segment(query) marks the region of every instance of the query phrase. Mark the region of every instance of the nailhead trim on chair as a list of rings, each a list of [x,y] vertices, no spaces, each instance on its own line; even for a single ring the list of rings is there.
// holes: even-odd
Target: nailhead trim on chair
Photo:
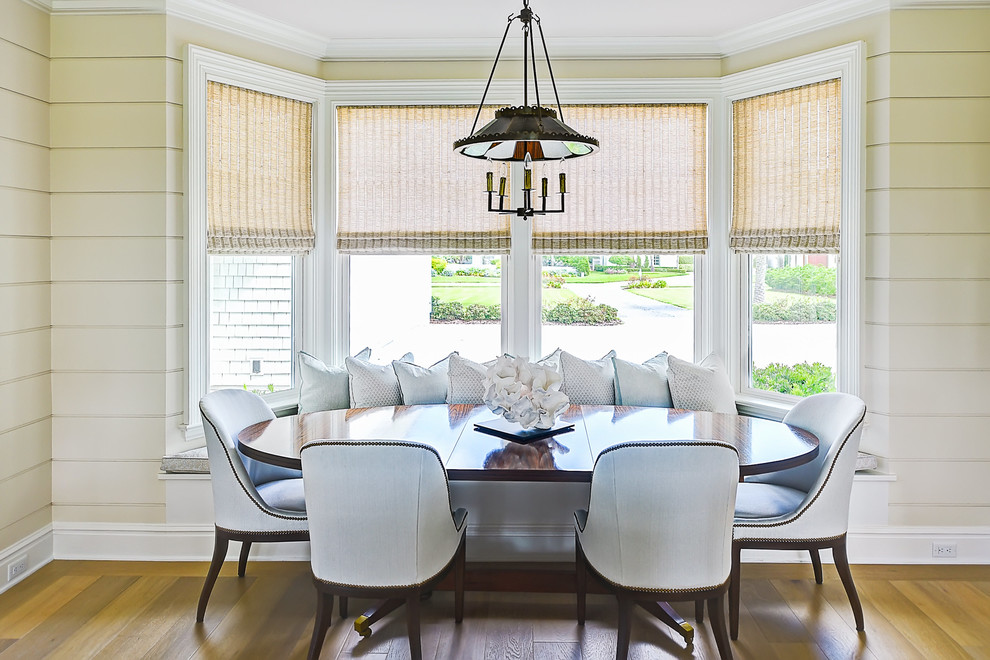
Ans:
[[[783,521],[772,523],[740,523],[734,524],[734,528],[770,528],[783,526],[791,523],[799,519],[811,506],[818,498],[827,484],[834,470],[836,459],[830,466],[824,482],[810,502],[807,503],[795,516]],[[863,415],[847,436],[843,440],[836,454],[837,457],[844,449],[848,441],[863,422],[865,418],[865,408]],[[740,538],[735,540],[764,540],[762,539],[744,539]],[[839,538],[837,537],[825,537],[828,538]]]
[[[293,521],[308,521],[306,516],[299,517],[276,514],[262,506],[257,501],[251,494],[240,479],[233,464],[229,449],[220,437],[220,433],[213,422],[207,415],[203,414],[204,419],[208,421],[223,446],[228,463],[235,478],[245,494],[254,505],[265,514],[278,519]],[[281,532],[271,532],[275,534]],[[201,413],[203,413],[201,405]]]

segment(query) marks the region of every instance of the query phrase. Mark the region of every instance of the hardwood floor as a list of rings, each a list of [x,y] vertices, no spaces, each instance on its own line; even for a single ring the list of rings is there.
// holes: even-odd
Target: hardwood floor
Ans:
[[[228,562],[217,583],[203,624],[194,623],[196,605],[207,563],[98,562],[57,561],[0,595],[0,660],[12,658],[305,658],[315,614],[315,595],[306,563],[251,562],[245,578],[237,579],[235,563]],[[846,597],[833,567],[825,566],[825,584],[815,585],[810,565],[747,565],[743,567],[740,637],[732,646],[737,658],[835,659],[990,658],[990,566],[853,566],[853,572],[864,605],[867,633],[858,636]],[[613,658],[617,609],[611,596],[588,595],[588,624],[576,626],[573,595],[468,592],[463,624],[453,623],[453,600],[450,592],[436,592],[423,606],[423,649],[425,658],[552,660]],[[352,599],[348,620],[341,620],[336,612],[320,658],[389,660],[409,657],[402,609],[373,626],[373,634],[365,640],[353,631],[353,621],[371,602]],[[686,649],[682,641],[639,610],[634,621],[630,658],[718,658],[708,623],[698,627],[694,647]],[[676,606],[693,623],[693,605]]]

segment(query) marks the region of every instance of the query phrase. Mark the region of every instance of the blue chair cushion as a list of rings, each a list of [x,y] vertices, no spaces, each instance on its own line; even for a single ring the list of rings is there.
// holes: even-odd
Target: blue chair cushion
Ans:
[[[743,482],[738,485],[735,512],[735,519],[742,519],[772,518],[787,514],[797,509],[806,496],[805,492],[792,488],[775,484]]]
[[[304,496],[303,479],[285,479],[267,482],[257,487],[257,491],[268,506],[277,509],[297,513],[306,511]]]

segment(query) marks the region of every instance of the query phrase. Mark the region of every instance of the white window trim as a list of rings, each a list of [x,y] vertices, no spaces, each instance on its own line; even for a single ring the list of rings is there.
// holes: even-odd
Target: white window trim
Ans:
[[[794,402],[740,389],[739,335],[742,328],[739,257],[731,254],[728,245],[731,204],[731,100],[841,75],[843,80],[842,272],[838,288],[845,303],[838,316],[839,338],[840,391],[859,393],[859,365],[860,274],[862,270],[861,227],[864,199],[861,166],[866,156],[863,137],[865,52],[862,41],[720,78],[626,79],[565,79],[556,84],[565,103],[704,103],[708,105],[708,193],[709,253],[695,261],[695,359],[714,352],[726,357],[742,411],[779,418]],[[316,250],[304,260],[302,316],[298,346],[338,365],[350,349],[349,290],[349,257],[336,252],[336,108],[341,105],[478,104],[484,80],[326,81],[189,45],[186,60],[187,215],[188,283],[188,394],[184,425],[187,441],[203,437],[197,403],[206,390],[208,279],[205,244],[205,93],[207,79],[258,88],[314,103],[314,210],[316,221]],[[502,350],[522,355],[541,356],[540,257],[531,252],[528,222],[514,217],[512,250],[504,260]],[[522,94],[520,80],[494,80],[486,103],[519,104]],[[269,399],[275,405],[296,403],[297,389]]]
[[[239,86],[312,103],[314,116],[313,152],[314,216],[317,222],[323,217],[326,204],[325,166],[324,111],[324,81],[189,44],[186,51],[185,66],[186,93],[184,105],[184,127],[187,142],[185,210],[188,221],[186,236],[187,277],[186,281],[187,313],[187,394],[182,426],[186,443],[202,441],[203,431],[198,409],[199,400],[207,393],[209,374],[209,325],[210,277],[206,247],[206,98],[207,82],[212,81]],[[299,309],[316,309],[323,290],[315,259],[304,257],[297,260],[293,280],[293,359],[297,350],[319,339],[320,332],[315,314],[296,314]],[[294,405],[299,395],[295,388],[269,395],[265,398],[273,408]],[[186,447],[167,447],[171,451]],[[321,237],[317,231],[317,246]]]
[[[862,167],[865,162],[864,120],[865,116],[865,43],[856,42],[723,77],[725,95],[722,105],[722,130],[726,149],[731,146],[731,105],[735,100],[841,77],[842,134],[840,246],[837,291],[837,391],[859,395],[860,388],[860,344],[862,249],[862,220],[864,216],[865,188]],[[757,390],[749,385],[750,335],[749,276],[747,255],[732,254],[723,263],[730,264],[729,290],[734,291],[731,303],[731,334],[739,339],[737,343],[725,347],[735,358],[728,366],[741,408],[746,412],[776,417],[800,399],[794,396]],[[727,228],[731,221],[731,152],[726,157],[726,198],[722,201]],[[727,239],[720,242],[728,252]]]

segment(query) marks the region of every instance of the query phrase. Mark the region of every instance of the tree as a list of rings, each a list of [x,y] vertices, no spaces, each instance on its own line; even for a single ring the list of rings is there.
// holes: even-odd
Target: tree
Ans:
[[[446,268],[447,264],[446,260],[440,257],[432,257],[431,262],[431,268],[434,274],[439,276],[443,273]]]
[[[575,269],[583,275],[588,275],[591,270],[590,263],[587,256],[562,256],[557,259],[562,263]]]

